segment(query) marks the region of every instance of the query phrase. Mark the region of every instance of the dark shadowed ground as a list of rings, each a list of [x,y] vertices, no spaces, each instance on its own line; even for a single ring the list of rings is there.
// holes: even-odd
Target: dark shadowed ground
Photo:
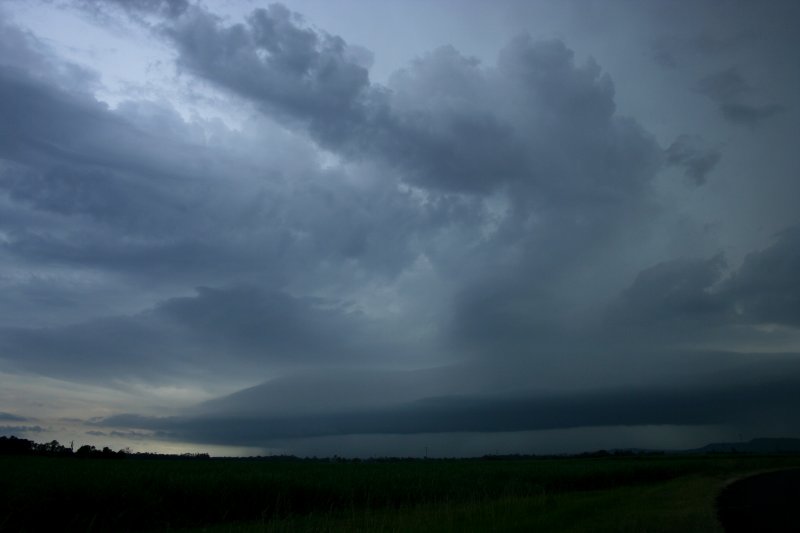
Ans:
[[[800,532],[800,469],[787,470],[756,475],[734,482],[722,491],[717,502],[719,518],[727,533],[753,532]]]

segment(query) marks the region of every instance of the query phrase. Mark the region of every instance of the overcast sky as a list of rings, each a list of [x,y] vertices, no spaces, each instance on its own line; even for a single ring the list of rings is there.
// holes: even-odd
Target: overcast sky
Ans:
[[[138,450],[209,451],[214,454],[395,455],[571,452],[614,447],[687,448],[718,440],[800,435],[800,100],[800,63],[797,59],[800,4],[793,1],[544,1],[298,0],[277,4],[246,0],[0,0],[0,433]]]

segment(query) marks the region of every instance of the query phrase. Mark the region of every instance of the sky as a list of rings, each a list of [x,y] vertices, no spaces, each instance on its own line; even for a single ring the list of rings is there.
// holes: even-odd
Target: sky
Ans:
[[[207,452],[216,455],[465,456],[498,453],[568,453],[608,448],[690,449],[714,441],[800,436],[800,195],[798,24],[800,5],[793,1],[545,0],[528,1],[296,0],[272,4],[251,0],[0,0],[0,434],[144,451]]]

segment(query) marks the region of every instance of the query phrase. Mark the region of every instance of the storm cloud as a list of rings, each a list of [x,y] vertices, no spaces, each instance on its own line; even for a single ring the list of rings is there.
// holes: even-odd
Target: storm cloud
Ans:
[[[773,103],[765,104],[755,102],[754,90],[735,66],[724,70],[701,79],[698,84],[698,90],[717,103],[723,116],[732,123],[747,126],[753,129],[763,121],[785,110],[784,106]]]
[[[735,311],[741,319],[761,323],[773,323],[797,326],[800,322],[800,285],[797,274],[800,263],[800,227],[795,226],[787,229],[778,234],[775,243],[765,249],[748,254],[739,270],[726,284],[724,293],[733,303]]]
[[[199,287],[195,295],[165,300],[155,308],[136,315],[104,318],[66,326],[42,328],[5,328],[0,331],[0,344],[5,360],[13,366],[50,376],[91,381],[137,377],[157,382],[184,376],[242,374],[284,367],[302,367],[311,364],[349,364],[366,359],[369,351],[384,347],[375,338],[375,332],[368,329],[368,324],[344,303],[320,299],[297,298],[285,293],[264,291],[253,287],[236,287],[221,289]]]
[[[523,188],[533,187],[539,195],[558,195],[561,188],[580,188],[583,194],[592,194],[592,184],[602,182],[604,187],[636,191],[650,176],[655,145],[633,122],[614,116],[613,84],[594,62],[576,66],[573,53],[560,41],[536,42],[526,34],[513,39],[499,54],[496,67],[482,67],[480,62],[448,47],[438,49],[395,74],[387,88],[370,82],[368,72],[344,40],[303,26],[300,18],[279,5],[253,11],[244,24],[228,25],[208,12],[197,10],[165,30],[179,48],[179,63],[191,72],[252,102],[291,123],[298,122],[323,146],[351,157],[376,157],[399,169],[405,182],[435,190],[488,193],[501,186],[520,181]],[[563,152],[578,156],[587,169],[584,173],[566,171]],[[610,166],[622,168],[624,172],[607,176],[593,175]]]
[[[707,176],[721,160],[721,154],[717,149],[703,147],[700,139],[694,139],[685,135],[681,135],[666,149],[666,164],[683,168],[685,176],[697,185],[702,185],[706,182]]]
[[[742,383],[700,387],[681,387],[666,389],[644,388],[575,392],[567,394],[553,394],[424,398],[413,402],[383,408],[344,412],[309,414],[302,416],[241,417],[231,413],[191,417],[154,418],[121,414],[94,422],[101,426],[138,428],[157,432],[161,438],[231,445],[268,446],[270,441],[335,435],[449,433],[454,432],[504,432],[559,429],[597,426],[755,424],[763,412],[769,412],[773,423],[785,428],[797,423],[797,409],[800,405],[797,380],[784,379],[758,383]]]
[[[29,420],[27,418],[12,414],[13,413],[0,412],[0,421],[5,422],[24,422]]]
[[[81,0],[78,2],[88,9],[97,12],[107,7],[111,6],[121,8],[130,14],[153,13],[164,16],[171,17],[177,17],[186,11],[191,5],[189,0]]]
[[[786,53],[797,42],[783,7],[735,16],[709,1],[683,6],[658,2],[621,11],[617,3],[591,13],[571,3],[460,5],[464,18],[444,17],[428,4],[401,4],[417,23],[412,44],[404,20],[389,4],[345,5],[352,18],[321,4],[258,7],[240,1],[213,7],[187,0],[10,3],[0,11],[0,298],[0,380],[0,420],[16,427],[35,419],[44,434],[135,440],[145,446],[201,443],[288,449],[306,439],[355,435],[498,434],[604,427],[750,428],[765,433],[796,431],[795,365],[800,339],[800,224],[794,204],[798,159],[791,143],[800,75]],[[479,40],[469,20],[487,30]]]

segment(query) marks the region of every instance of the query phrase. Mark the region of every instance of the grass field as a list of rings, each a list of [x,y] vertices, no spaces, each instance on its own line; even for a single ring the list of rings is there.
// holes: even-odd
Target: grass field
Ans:
[[[466,502],[416,506],[394,510],[369,510],[240,524],[194,529],[209,532],[305,532],[372,531],[395,532],[411,531],[428,532],[491,531],[504,532],[559,531],[574,532],[720,532],[715,515],[713,501],[721,479],[713,476],[690,476],[646,485],[587,491],[573,491],[527,496],[507,497]]]
[[[124,531],[157,530],[232,531],[715,531],[714,500],[719,487],[728,479],[751,472],[800,465],[800,457],[708,456],[704,457],[644,456],[629,457],[499,460],[454,460],[359,462],[211,460],[176,461],[145,459],[103,460],[36,457],[0,457],[0,531]]]

